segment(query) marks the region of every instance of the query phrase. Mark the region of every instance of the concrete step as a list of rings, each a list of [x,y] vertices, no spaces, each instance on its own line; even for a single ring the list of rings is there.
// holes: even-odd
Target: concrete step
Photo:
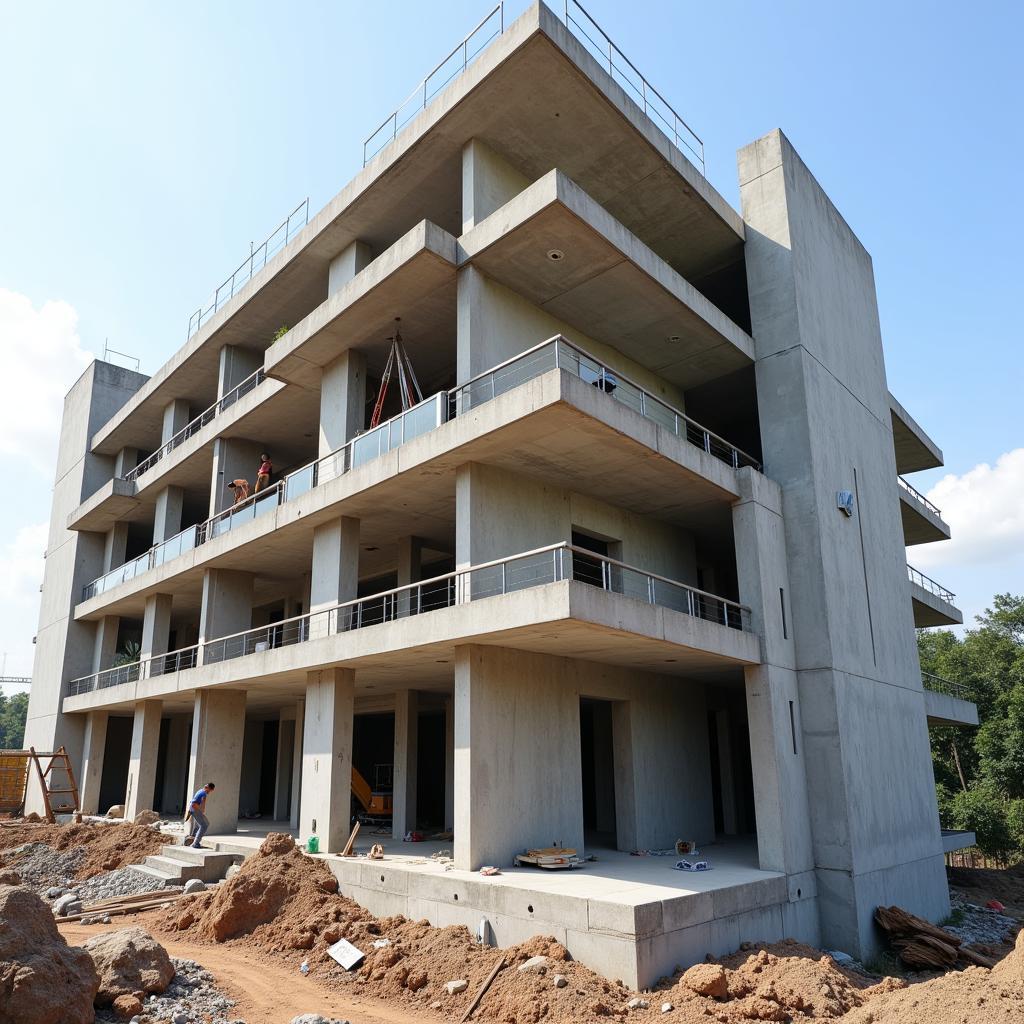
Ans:
[[[129,865],[133,870],[151,876],[153,880],[153,888],[156,889],[165,885],[176,885],[180,883],[177,873],[171,874],[163,870],[144,863]]]
[[[166,856],[152,855],[144,858],[143,865],[154,868],[181,882],[194,878],[202,878],[204,868],[202,864],[195,864],[179,859]]]
[[[207,882],[213,882],[223,878],[228,868],[242,859],[236,855],[207,849],[196,849],[180,846],[164,846],[161,852],[164,858],[170,861],[175,861],[194,870],[184,877],[195,877]]]

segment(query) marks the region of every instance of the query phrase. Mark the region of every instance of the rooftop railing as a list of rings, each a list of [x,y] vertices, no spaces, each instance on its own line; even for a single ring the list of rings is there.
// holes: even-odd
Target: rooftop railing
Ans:
[[[363,143],[363,166],[395,138],[399,130],[421,111],[433,97],[451,81],[466,70],[487,46],[504,31],[504,18],[503,3],[498,3],[473,30],[468,33],[441,62],[436,65],[412,91],[409,95]]]
[[[703,175],[705,171],[704,145],[701,139],[617,46],[577,0],[564,0],[564,18],[567,26],[602,66],[606,67],[611,77],[625,89],[649,117],[654,120],[679,149],[688,151]]]
[[[943,678],[937,675],[921,670],[923,686],[927,689],[963,700],[970,700],[968,688],[961,683]]]
[[[941,511],[920,492],[910,484],[901,476],[898,475],[898,482],[901,488],[904,490],[938,517],[941,518]]]
[[[218,663],[475,601],[564,581],[572,581],[647,604],[671,610],[740,631],[751,632],[750,608],[730,600],[566,543],[559,543],[441,575],[430,579],[339,604],[332,607],[208,641],[195,646],[72,680],[67,692],[76,695],[202,665]]]
[[[685,150],[695,162],[702,174],[706,173],[703,141],[618,47],[577,0],[565,0],[563,17],[566,26],[617,83],[623,87],[680,151]],[[363,166],[395,138],[401,128],[416,116],[441,89],[465,71],[493,40],[502,34],[505,28],[503,3],[498,3],[487,15],[413,90],[409,95],[363,143]]]
[[[251,247],[250,254],[221,285],[216,288],[209,300],[192,314],[189,321],[187,339],[197,332],[203,324],[261,269],[279,251],[308,223],[309,201],[308,196],[270,234],[259,246]]]
[[[950,604],[954,604],[955,594],[943,587],[935,581],[908,564],[907,568],[910,581],[920,586],[927,591],[940,598]]]
[[[82,600],[87,600],[158,565],[264,515],[320,485],[345,474],[528,381],[554,369],[564,370],[734,469],[749,466],[760,470],[760,465],[752,456],[721,438],[561,336],[557,335],[448,391],[440,392],[355,438],[337,450],[294,471],[270,487],[151,548],[148,552],[84,586]]]
[[[253,390],[267,378],[262,368],[247,378],[190,422],[157,450],[125,474],[123,479],[133,481],[153,467],[167,455],[197,433],[221,413],[234,404],[243,396]]]

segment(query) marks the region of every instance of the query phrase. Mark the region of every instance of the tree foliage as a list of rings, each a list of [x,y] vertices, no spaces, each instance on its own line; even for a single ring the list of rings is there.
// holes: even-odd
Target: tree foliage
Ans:
[[[1024,857],[1024,597],[998,593],[984,615],[977,617],[978,626],[959,637],[950,632],[922,632],[917,635],[922,670],[960,684],[978,708],[980,727],[945,726],[931,728],[931,742],[941,821],[945,827],[974,830],[981,850],[994,857],[1013,859]]]
[[[0,749],[21,749],[23,743],[28,705],[28,693],[18,693],[8,696],[0,693]]]

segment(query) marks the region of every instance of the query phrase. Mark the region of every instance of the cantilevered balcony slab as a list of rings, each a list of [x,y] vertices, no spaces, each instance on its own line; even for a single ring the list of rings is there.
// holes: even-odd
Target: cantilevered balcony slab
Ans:
[[[106,483],[69,514],[66,526],[68,530],[81,530],[104,532],[110,529],[117,521],[132,521],[138,513],[139,500],[136,496],[136,488],[133,482],[115,478]]]
[[[900,476],[898,483],[901,515],[905,545],[910,546],[950,539],[951,533],[949,527],[941,517],[940,510]]]
[[[449,686],[456,647],[468,643],[496,645],[691,678],[741,678],[742,667],[760,662],[760,640],[755,634],[571,580],[563,580],[339,633],[332,633],[298,643],[65,697],[64,712],[126,706],[155,696],[168,701],[206,686],[245,686],[252,694],[265,689],[274,694],[305,684],[307,671],[337,666],[357,669],[357,689],[404,685],[414,676],[420,689]]]
[[[455,522],[455,472],[460,465],[477,460],[689,528],[729,529],[728,507],[739,497],[735,472],[729,465],[563,369],[548,371],[466,411],[446,423],[219,536],[76,606],[75,618],[92,619],[109,614],[141,616],[148,593],[174,593],[177,606],[198,605],[205,567],[253,569],[253,545],[258,545],[260,574],[270,578],[288,578],[311,557],[313,528],[342,514],[361,519],[361,544],[386,549],[396,536],[415,534],[439,550],[446,550]],[[375,567],[368,559],[360,567],[369,574]]]
[[[908,570],[915,627],[920,628],[936,626],[963,624],[963,613],[952,603],[956,596],[908,564]]]
[[[970,701],[945,693],[935,691],[926,687],[924,693],[925,707],[928,723],[932,725],[955,725],[978,726],[979,722],[977,705]]]
[[[895,453],[898,473],[902,474],[940,467],[944,464],[942,451],[890,392],[889,399]]]
[[[299,384],[319,386],[321,369],[348,348],[365,349],[369,341],[381,350],[381,364],[387,356],[386,339],[395,332],[395,316],[402,316],[401,330],[407,337],[415,338],[417,371],[426,382],[445,370],[453,357],[455,328],[455,238],[436,225],[424,220],[402,237],[278,341],[267,351],[264,365],[268,375]]]
[[[472,264],[494,280],[595,339],[611,344],[645,367],[685,389],[752,364],[754,352],[753,340],[666,262],[600,206],[562,171],[553,170],[459,238],[459,264]],[[556,250],[564,255],[555,262],[546,254]]]

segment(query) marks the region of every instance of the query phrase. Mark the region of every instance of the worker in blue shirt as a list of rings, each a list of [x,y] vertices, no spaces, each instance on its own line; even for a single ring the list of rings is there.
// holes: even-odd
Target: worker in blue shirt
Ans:
[[[207,782],[205,786],[197,791],[190,803],[188,816],[191,820],[190,835],[185,845],[197,849],[201,848],[201,842],[208,830],[209,824],[205,811],[207,797],[215,788],[214,782]]]

